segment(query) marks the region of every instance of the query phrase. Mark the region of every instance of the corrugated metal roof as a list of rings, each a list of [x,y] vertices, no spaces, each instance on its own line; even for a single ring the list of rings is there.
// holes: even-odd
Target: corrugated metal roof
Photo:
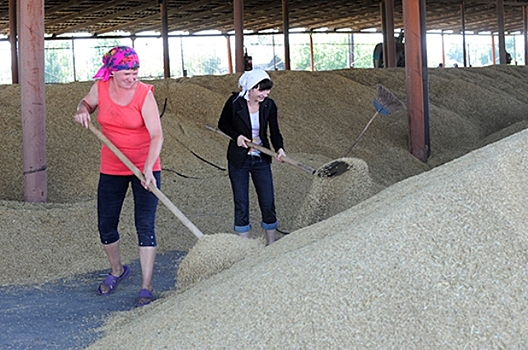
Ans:
[[[97,35],[118,31],[124,31],[133,34],[145,31],[161,31],[160,0],[145,0],[141,1],[125,0],[106,1],[102,0],[45,0],[45,34],[56,35],[80,32],[86,32]],[[335,1],[315,0],[289,0],[289,28],[304,28],[308,31],[323,28],[330,30],[346,29],[357,31],[373,28],[381,29],[380,0],[339,0]],[[190,1],[168,0],[168,31],[182,31],[193,33],[208,30],[217,30],[224,33],[234,31],[233,8],[233,1]],[[253,31],[282,30],[283,21],[282,0],[261,1],[253,0],[244,0],[244,29]],[[461,0],[436,0],[426,2],[427,30],[448,30],[460,33],[462,27]],[[490,31],[494,32],[498,30],[496,0],[465,0],[465,30],[475,32]],[[506,32],[523,31],[523,15],[522,6],[528,5],[527,1],[504,1]],[[0,33],[9,34],[8,0],[0,1]],[[403,28],[402,2],[397,0],[394,4],[395,10],[395,29]]]

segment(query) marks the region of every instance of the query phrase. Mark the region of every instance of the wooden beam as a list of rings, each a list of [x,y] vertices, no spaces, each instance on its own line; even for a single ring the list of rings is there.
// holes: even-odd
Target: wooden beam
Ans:
[[[520,6],[528,6],[528,2],[524,1],[504,1],[504,5],[507,6],[511,6],[515,7]],[[496,4],[496,0],[474,0],[470,3],[479,4],[494,5]]]
[[[309,33],[309,42],[310,60],[310,67],[312,72],[316,71],[315,70],[315,61],[314,56],[313,37],[313,33]]]
[[[162,28],[161,32],[162,36],[163,50],[163,58],[164,74],[164,78],[167,79],[171,77],[170,66],[169,48],[168,33],[168,25],[167,16],[168,0],[160,0],[160,12]]]
[[[405,36],[406,80],[407,102],[407,109],[409,124],[409,149],[410,153],[423,162],[427,162],[427,151],[425,141],[424,106],[422,67],[422,59],[420,17],[420,9],[419,2],[415,0],[403,0],[404,28]]]
[[[172,31],[182,30],[183,31],[189,31],[185,29],[186,23],[186,21],[198,19],[205,15],[211,18],[217,13],[226,11],[229,15],[225,20],[231,27],[233,32],[235,30],[233,24],[233,5],[226,5],[224,6],[215,8],[182,16],[175,17],[169,18],[169,26]],[[189,33],[195,33],[200,31],[209,29],[216,30],[214,26],[206,29],[207,22],[203,23],[200,23],[200,25],[193,25]]]
[[[303,9],[290,10],[290,28],[304,27],[309,30],[323,27],[327,27],[342,24],[342,27],[355,23],[356,17],[349,12],[346,7],[339,6],[334,3],[330,3],[325,5],[313,6]],[[246,23],[246,27],[256,31],[280,28],[280,20],[273,18],[274,10],[261,10],[259,16],[248,13]],[[310,17],[310,23],[308,26],[304,25],[302,18]],[[367,11],[367,8],[357,5],[356,11]],[[373,17],[369,14],[365,14],[366,18],[372,23]],[[334,15],[337,20],[329,20],[328,17]],[[256,17],[261,18],[257,21],[250,19]],[[374,18],[380,18],[378,13]]]
[[[284,56],[285,70],[291,70],[290,57],[289,33],[289,0],[282,0],[282,7],[283,25],[284,47]]]
[[[498,37],[499,41],[499,58],[500,64],[507,64],[507,55],[505,47],[505,31],[504,26],[505,28],[504,21],[504,0],[496,0],[497,4],[496,6],[497,8]]]
[[[523,27],[524,47],[524,61],[525,65],[528,65],[528,6],[524,6],[523,9]]]
[[[18,45],[17,36],[18,38],[17,29],[17,10],[16,12],[17,5],[16,0],[9,0],[9,15],[10,21],[9,40],[11,48],[11,64],[12,80],[12,84],[18,84],[19,80],[18,49],[17,50]]]
[[[228,72],[229,74],[233,74],[233,67],[232,54],[230,37],[229,35],[225,35],[227,48],[227,52],[228,68]]]
[[[73,32],[83,28],[87,28],[92,25],[106,22],[131,13],[137,13],[145,10],[151,8],[156,14],[151,16],[159,22],[159,17],[158,0],[152,0],[149,2],[147,2],[137,7],[127,9],[126,13],[117,13],[113,12],[103,17],[95,17],[91,20],[78,23],[78,24],[69,26],[59,31],[57,31],[56,35],[65,34],[63,33]],[[80,17],[85,16],[89,13],[93,14],[93,11],[87,10],[90,12],[79,15],[68,20],[72,20]],[[157,26],[161,28],[161,24]],[[143,22],[145,19],[143,17]],[[47,24],[48,26],[51,24]]]
[[[235,33],[235,68],[236,72],[245,72],[244,51],[244,36],[243,32],[244,28],[244,17],[243,0],[233,0],[233,10]]]
[[[337,5],[333,2],[326,2],[328,3],[310,6],[306,6],[301,9],[297,8],[293,11],[290,7],[290,28],[304,27],[300,19],[304,17],[309,17],[311,25],[306,28],[319,28],[331,23],[352,23],[353,19],[346,7]],[[244,9],[245,16],[244,25],[245,29],[256,31],[275,29],[282,29],[283,25],[282,18],[281,6],[274,7],[270,5],[270,8],[259,8],[252,10]],[[211,24],[197,27],[197,30],[211,30],[218,26],[227,26],[233,23],[227,20],[222,20],[216,24]],[[355,7],[357,11],[368,11],[367,7],[359,4]],[[334,14],[341,19],[337,21],[328,21],[328,17]],[[365,23],[372,23],[372,18],[369,14],[365,14]]]
[[[192,20],[201,18],[205,15],[209,15],[213,10],[198,11],[191,13],[186,12],[190,10],[187,6],[182,8],[174,9],[168,11],[168,21],[169,31],[188,31],[188,27],[187,23]],[[232,5],[226,5],[215,9],[214,12],[220,12],[227,11],[231,14],[230,17],[225,19],[226,23],[234,24],[233,23],[232,13],[233,7]],[[125,29],[128,24],[121,24],[104,31],[98,31],[98,35],[106,32]],[[143,27],[142,31],[156,31],[159,25],[155,24],[154,25]],[[202,30],[203,26],[194,26],[190,33]],[[134,21],[135,24],[143,23],[144,19],[139,19]],[[156,16],[150,16],[146,19],[152,19]],[[214,27],[210,28],[214,30]]]
[[[463,0],[460,3],[461,23],[462,44],[463,62],[463,66],[467,68],[467,59],[466,40],[466,18],[465,16],[466,12],[465,5],[465,1]]]
[[[387,50],[385,67],[397,67],[396,49],[394,37],[394,0],[384,0],[384,9],[386,28],[386,50]]]
[[[423,106],[424,144],[425,153],[424,157],[426,161],[430,155],[430,135],[429,116],[430,112],[429,103],[429,82],[428,71],[427,48],[427,37],[426,6],[426,0],[419,0],[419,1],[421,40],[422,71],[423,93]]]
[[[133,34],[142,31],[162,31],[157,0],[106,0],[45,0],[45,30],[47,34],[57,35],[77,31],[85,31],[96,35],[118,30],[128,31]],[[359,0],[355,1],[343,0],[289,0],[289,28],[302,27],[308,31],[325,26],[331,30],[346,28],[356,31],[373,27],[381,29],[381,19],[379,15],[379,0]],[[169,0],[168,5],[168,30],[180,30],[192,33],[202,30],[215,29],[225,33],[234,30],[232,8],[232,3],[218,0],[178,1]],[[269,0],[264,7],[254,0],[247,0],[244,9],[244,26],[246,30],[260,31],[268,29],[282,30],[283,23],[281,9],[281,0]],[[497,31],[496,0],[466,0],[466,31]],[[428,29],[448,30],[459,31],[459,0],[428,1],[427,17]],[[523,31],[522,13],[519,7],[528,6],[528,0],[517,1],[505,0],[503,4],[504,8],[504,31]],[[10,29],[7,1],[3,1],[0,5],[0,33],[8,35]],[[397,29],[403,27],[403,19],[397,14],[394,24]],[[401,1],[394,1],[396,14],[400,7]]]
[[[20,0],[18,8],[19,20],[19,39],[20,65],[25,68],[21,70],[20,78],[21,84],[21,107],[23,154],[24,201],[35,203],[47,202],[47,170],[46,147],[46,120],[44,70],[44,0]]]
[[[381,0],[380,3],[381,26],[382,40],[382,53],[380,58],[381,58],[384,66],[387,67],[388,57],[388,49],[387,40],[388,34],[387,29],[386,16],[385,11],[384,0]],[[381,67],[378,60],[378,64],[374,63],[375,68]]]
[[[115,0],[107,3],[103,3],[98,5],[93,5],[87,8],[83,11],[73,10],[68,10],[69,14],[65,15],[56,15],[56,13],[63,13],[69,8],[75,8],[75,6],[80,4],[84,1],[73,1],[69,2],[66,6],[59,5],[52,8],[46,10],[46,16],[57,16],[54,20],[46,22],[45,23],[46,26],[60,25],[84,16],[91,16],[95,15],[98,11],[104,11],[112,8],[112,6],[118,6],[121,4],[126,2],[126,0]],[[151,0],[151,4],[147,7],[156,6],[158,2]]]
[[[495,65],[496,63],[496,58],[495,41],[495,36],[492,32],[491,37],[491,46],[492,60],[492,64]]]

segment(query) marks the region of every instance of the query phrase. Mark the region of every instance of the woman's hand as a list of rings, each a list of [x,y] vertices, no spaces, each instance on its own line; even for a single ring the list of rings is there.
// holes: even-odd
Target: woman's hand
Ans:
[[[150,184],[154,184],[152,185],[156,186],[156,180],[154,176],[152,171],[144,171],[144,173],[143,173],[145,181],[140,182],[145,189],[150,191],[149,186]]]
[[[97,85],[98,84],[94,83],[91,88],[88,94],[79,102],[76,113],[74,117],[75,121],[82,125],[83,127],[88,128],[90,120],[90,114],[95,112],[98,105],[98,98]]]
[[[281,147],[276,153],[275,159],[279,162],[283,163],[284,162],[282,158],[283,156],[287,156],[286,155],[283,149]]]
[[[89,126],[90,119],[90,115],[86,109],[84,108],[78,110],[74,117],[75,121],[82,125],[83,127],[88,128]]]
[[[248,147],[247,143],[252,141],[243,135],[239,135],[237,139],[237,144],[239,147],[248,148]]]
[[[93,84],[88,93],[81,101],[77,106],[77,111],[74,117],[75,121],[83,126],[87,129],[90,123],[90,114],[94,113],[97,106],[97,85]]]

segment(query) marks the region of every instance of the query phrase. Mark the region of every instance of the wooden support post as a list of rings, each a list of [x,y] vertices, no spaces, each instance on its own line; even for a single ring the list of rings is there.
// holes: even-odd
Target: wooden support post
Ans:
[[[426,11],[426,0],[419,0],[420,4],[419,8],[420,12],[421,43],[422,63],[423,99],[423,114],[424,136],[425,157],[426,161],[430,155],[430,138],[429,115],[430,111],[429,106],[429,83],[428,70],[427,47],[427,34]]]
[[[313,43],[313,36],[311,32],[309,34],[309,40],[310,58],[310,63],[311,71],[314,72],[315,70],[314,52]]]
[[[11,64],[12,80],[12,84],[19,84],[18,56],[17,39],[18,35],[17,26],[18,21],[17,18],[17,7],[16,0],[9,0],[9,40],[11,48]]]
[[[227,34],[225,34],[227,49],[228,70],[228,73],[231,74],[233,73],[233,65],[232,54],[230,36]]]
[[[349,36],[349,67],[352,68],[355,66],[355,46],[354,33],[351,33]]]
[[[168,35],[168,16],[167,12],[168,4],[167,5],[168,0],[161,0],[160,4],[161,22],[161,29],[163,48],[163,54],[164,74],[164,78],[167,79],[171,77],[170,68],[169,50]]]
[[[282,0],[282,9],[283,23],[284,45],[284,56],[285,70],[291,70],[290,48],[289,41],[289,5],[288,0]]]
[[[505,45],[505,33],[504,10],[504,0],[496,0],[497,14],[498,31],[499,45],[499,64],[507,64],[507,57]]]
[[[422,72],[422,51],[420,3],[414,0],[403,0],[403,9],[405,40],[406,76],[407,108],[409,124],[409,147],[410,153],[420,160],[426,163],[427,157],[427,151],[425,141],[424,108],[424,92]]]
[[[386,61],[385,67],[396,67],[397,63],[396,52],[395,40],[394,35],[394,0],[384,0],[384,5],[385,9],[384,14],[385,14],[386,38],[387,55],[386,56],[387,60]]]
[[[234,16],[235,38],[235,68],[236,72],[245,72],[244,51],[244,35],[243,33],[244,27],[243,0],[234,0],[233,2],[234,12],[233,10]]]
[[[463,49],[462,47],[463,57],[463,66],[467,68],[467,57],[466,44],[466,40],[465,15],[465,4],[464,0],[462,0],[460,6],[461,15],[462,29],[461,28],[462,34],[462,43]]]
[[[445,36],[443,30],[441,34],[441,38],[442,56],[442,67],[446,68],[445,51]]]
[[[491,50],[492,56],[492,62],[494,66],[496,63],[496,58],[495,41],[495,37],[493,33],[491,34],[491,38],[492,52]]]
[[[382,38],[382,54],[380,58],[381,59],[382,59],[383,64],[383,68],[387,67],[387,63],[388,59],[387,55],[388,51],[387,39],[388,35],[386,22],[386,18],[384,2],[386,0],[381,0],[380,3],[381,26]]]
[[[523,6],[523,26],[524,46],[524,64],[528,66],[528,6]]]
[[[20,71],[23,156],[24,194],[25,201],[36,203],[47,202],[47,171],[46,148],[46,119],[45,96],[44,61],[44,0],[20,0],[19,5],[19,35],[20,65],[25,68]]]

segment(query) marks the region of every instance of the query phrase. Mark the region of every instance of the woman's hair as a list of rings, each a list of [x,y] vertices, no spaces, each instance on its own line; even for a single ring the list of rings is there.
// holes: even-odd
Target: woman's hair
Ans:
[[[273,86],[273,82],[269,79],[263,79],[257,84],[253,87],[253,89],[258,87],[259,91],[270,90]]]

